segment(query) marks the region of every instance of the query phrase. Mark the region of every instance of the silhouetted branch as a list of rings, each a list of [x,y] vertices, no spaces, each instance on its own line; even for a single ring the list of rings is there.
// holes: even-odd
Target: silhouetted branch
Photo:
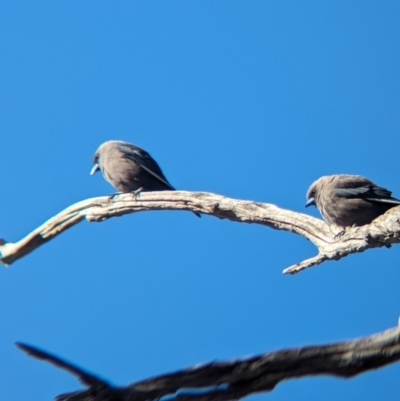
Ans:
[[[338,260],[345,256],[371,248],[386,246],[400,242],[400,207],[394,208],[367,226],[347,229],[343,236],[336,238],[329,228],[323,221],[304,214],[280,208],[272,204],[238,200],[210,193],[177,191],[143,192],[136,201],[132,194],[122,194],[111,199],[108,196],[88,199],[70,206],[15,243],[2,241],[0,245],[0,262],[7,265],[31,252],[38,247],[84,219],[90,222],[99,222],[114,217],[136,212],[156,210],[188,210],[238,222],[260,224],[275,229],[296,233],[310,240],[318,249],[318,255],[285,269],[284,273],[295,273],[309,267],[317,265],[327,260]],[[193,224],[201,224],[200,220]]]
[[[76,375],[81,382],[86,385],[87,389],[57,396],[58,401],[109,401],[113,400],[128,401],[143,401],[163,398],[178,401],[218,401],[237,400],[254,393],[270,391],[281,381],[306,376],[323,374],[349,378],[361,373],[387,365],[400,359],[400,326],[374,335],[346,342],[282,350],[244,359],[207,363],[134,383],[126,387],[117,388],[71,364],[42,350],[17,342],[18,347],[34,357],[47,361]]]

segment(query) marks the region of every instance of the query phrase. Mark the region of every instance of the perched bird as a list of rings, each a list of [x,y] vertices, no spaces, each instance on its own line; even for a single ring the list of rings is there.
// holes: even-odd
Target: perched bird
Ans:
[[[101,170],[104,178],[118,191],[122,193],[127,193],[132,192],[136,195],[142,192],[153,191],[176,190],[168,181],[156,161],[152,158],[148,152],[132,144],[122,141],[116,140],[112,140],[104,143],[97,149],[93,158],[94,165],[90,173],[92,175]],[[193,212],[200,218],[200,214]]]
[[[361,226],[367,224],[393,207],[400,205],[400,200],[391,197],[391,192],[384,188],[378,186],[366,178],[358,175],[343,175],[338,175],[324,176],[315,181],[308,190],[306,196],[307,200],[306,207],[314,205],[318,208],[324,219],[328,224],[344,228],[350,226]]]

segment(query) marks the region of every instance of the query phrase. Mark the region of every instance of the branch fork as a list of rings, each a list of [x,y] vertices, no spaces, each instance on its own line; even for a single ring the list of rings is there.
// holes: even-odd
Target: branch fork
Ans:
[[[337,238],[324,222],[311,216],[281,208],[273,204],[234,199],[211,193],[203,192],[170,191],[160,192],[142,192],[136,199],[130,194],[120,194],[114,197],[106,196],[83,200],[68,207],[44,223],[17,242],[8,242],[0,239],[0,263],[7,266],[26,255],[53,238],[85,219],[89,222],[100,222],[113,217],[118,217],[126,214],[156,210],[185,210],[205,214],[219,218],[244,223],[260,224],[273,229],[286,231],[298,234],[311,241],[318,249],[318,255],[286,268],[283,274],[295,274],[307,268],[318,265],[328,260],[338,260],[348,255],[383,246],[389,247],[393,244],[400,242],[400,206],[391,209],[368,225],[355,228],[347,228],[342,236]]]

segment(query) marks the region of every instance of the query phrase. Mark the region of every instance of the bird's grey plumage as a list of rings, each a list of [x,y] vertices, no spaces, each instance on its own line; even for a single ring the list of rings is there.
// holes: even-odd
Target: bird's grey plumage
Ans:
[[[314,205],[318,208],[324,219],[328,224],[344,228],[350,226],[361,226],[369,223],[377,217],[396,205],[400,205],[400,200],[392,197],[391,192],[384,188],[378,186],[371,181],[364,177],[356,175],[343,175],[338,175],[324,176],[315,181],[308,190],[306,196],[307,200],[306,207]]]
[[[152,191],[173,190],[175,189],[168,181],[156,161],[152,158],[148,152],[132,144],[121,141],[107,141],[100,146],[95,153],[93,160],[94,166],[91,173],[93,174],[100,168],[104,177],[110,184],[120,192],[125,193],[139,190],[144,191]]]
[[[134,192],[135,193],[150,191],[154,191],[175,190],[175,188],[170,184],[157,163],[150,155],[149,153],[135,145],[122,141],[112,140],[104,143],[97,149],[93,158],[94,165],[91,171],[91,176],[100,169],[105,179],[118,191],[122,193]],[[198,213],[195,214],[200,217]]]

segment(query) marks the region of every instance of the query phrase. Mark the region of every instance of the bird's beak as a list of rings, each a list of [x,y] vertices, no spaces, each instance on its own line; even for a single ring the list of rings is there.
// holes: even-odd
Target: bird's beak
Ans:
[[[311,197],[313,198],[308,199],[308,200],[305,205],[306,208],[313,205],[316,206],[315,199],[316,198]]]
[[[94,175],[99,169],[99,164],[95,163],[97,164],[94,164],[94,165],[90,172],[90,175]]]

